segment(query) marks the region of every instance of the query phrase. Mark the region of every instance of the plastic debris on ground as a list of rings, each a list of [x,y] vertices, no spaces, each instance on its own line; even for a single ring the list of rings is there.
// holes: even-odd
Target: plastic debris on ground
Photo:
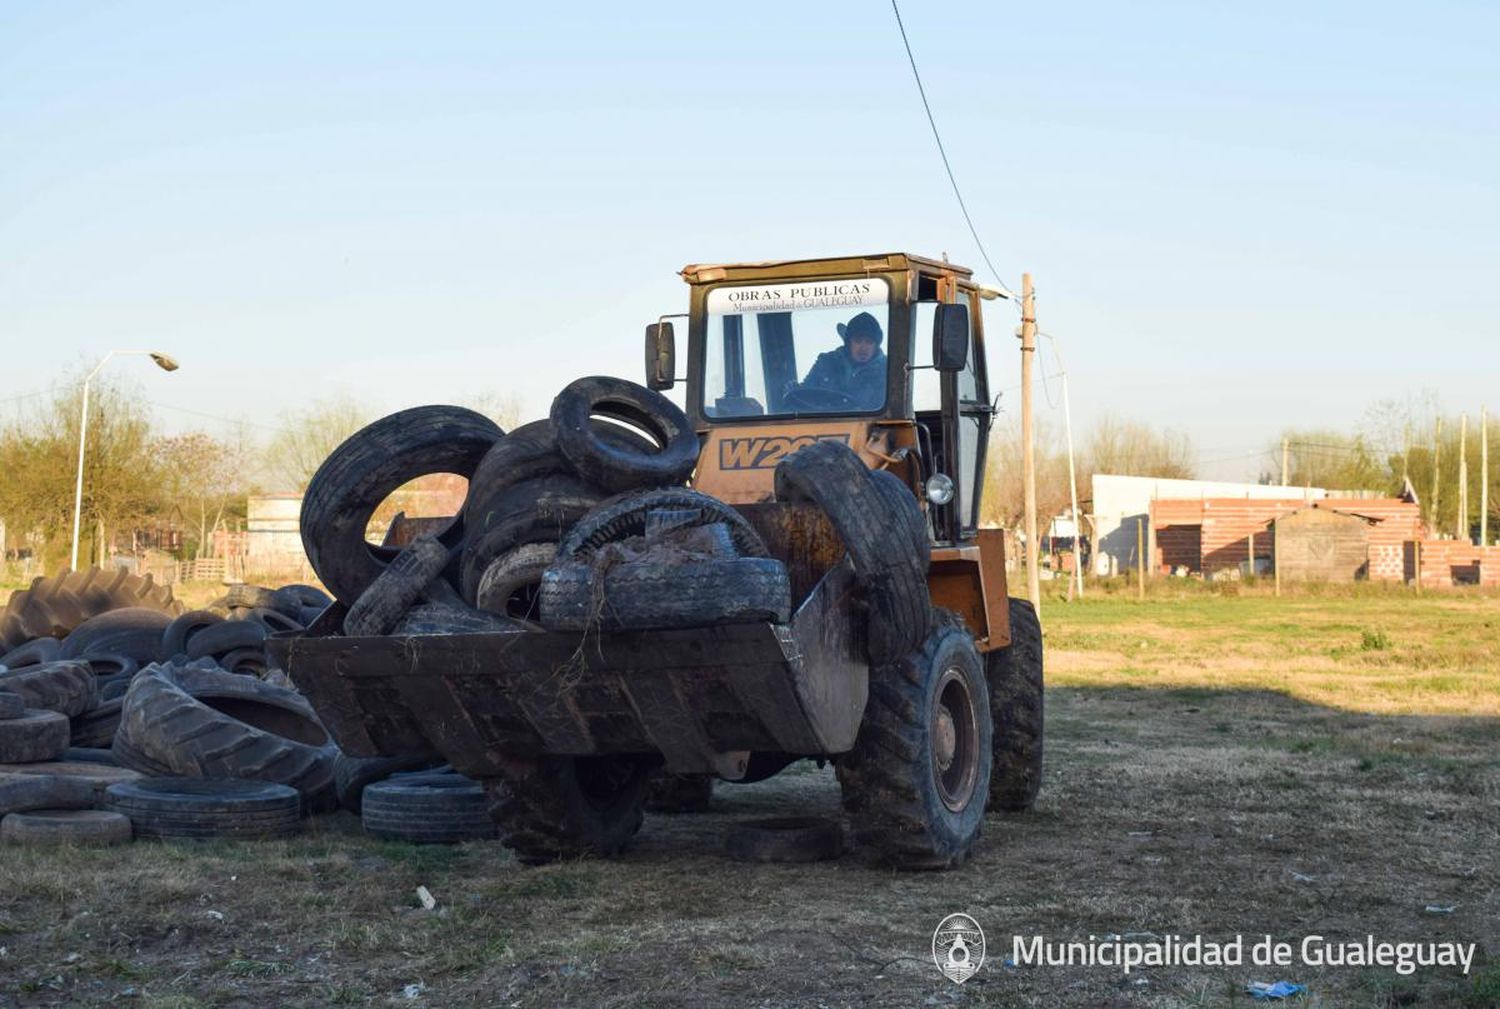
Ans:
[[[1258,982],[1247,983],[1246,991],[1256,1000],[1279,1000],[1289,998],[1305,992],[1307,988],[1303,985],[1285,981],[1279,981],[1274,983]]]

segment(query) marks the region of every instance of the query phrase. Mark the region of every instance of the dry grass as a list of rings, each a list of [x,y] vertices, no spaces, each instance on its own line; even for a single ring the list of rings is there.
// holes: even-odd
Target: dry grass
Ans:
[[[130,1004],[150,1007],[386,1005],[603,1006],[1246,1006],[1245,982],[1286,978],[1311,985],[1300,1004],[1319,1008],[1500,1005],[1500,736],[1493,629],[1500,603],[1482,597],[1265,600],[1210,597],[1146,602],[1104,599],[1069,609],[1050,607],[1049,771],[1035,812],[990,820],[978,854],[964,870],[935,876],[868,871],[851,857],[813,866],[748,866],[728,860],[719,849],[728,819],[792,811],[836,813],[839,794],[830,771],[805,763],[764,784],[721,787],[711,814],[649,818],[636,847],[620,860],[523,869],[493,844],[423,849],[367,839],[348,815],[323,818],[299,841],[181,847],[142,843],[114,851],[5,851],[0,869],[0,1006]],[[1489,958],[1471,979],[1438,969],[1403,978],[1379,969],[1146,969],[1126,979],[1110,969],[1003,968],[1012,933],[1068,938],[1139,931],[1180,934],[1432,938],[1478,942]],[[927,956],[932,928],[946,913],[965,909],[987,929],[993,959],[961,989],[940,978]],[[423,911],[414,893],[420,883],[439,899],[437,912]],[[1427,904],[1457,905],[1453,914],[1424,914]]]

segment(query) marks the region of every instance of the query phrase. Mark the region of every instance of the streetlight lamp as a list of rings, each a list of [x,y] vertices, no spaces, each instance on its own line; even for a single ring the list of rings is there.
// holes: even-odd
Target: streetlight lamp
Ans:
[[[83,384],[82,407],[77,474],[76,480],[70,567],[76,572],[78,565],[78,549],[81,515],[81,508],[89,394],[89,383],[113,356],[147,355],[163,370],[169,372],[177,370],[179,365],[176,359],[167,354],[155,351],[132,350],[128,351],[112,351],[105,355],[86,377]]]

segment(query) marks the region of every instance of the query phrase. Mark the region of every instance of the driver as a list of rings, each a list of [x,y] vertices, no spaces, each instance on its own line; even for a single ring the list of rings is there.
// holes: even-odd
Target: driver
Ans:
[[[806,387],[829,390],[849,397],[854,407],[860,409],[877,409],[884,403],[887,359],[880,347],[884,337],[879,322],[869,312],[861,312],[845,323],[838,324],[837,329],[843,343],[843,347],[819,354],[802,385]]]

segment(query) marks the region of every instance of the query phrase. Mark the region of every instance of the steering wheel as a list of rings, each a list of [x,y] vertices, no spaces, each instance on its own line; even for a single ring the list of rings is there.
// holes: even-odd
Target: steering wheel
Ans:
[[[784,404],[795,409],[823,412],[829,412],[853,408],[856,404],[852,397],[836,390],[803,385],[796,385],[787,390],[783,397]]]

